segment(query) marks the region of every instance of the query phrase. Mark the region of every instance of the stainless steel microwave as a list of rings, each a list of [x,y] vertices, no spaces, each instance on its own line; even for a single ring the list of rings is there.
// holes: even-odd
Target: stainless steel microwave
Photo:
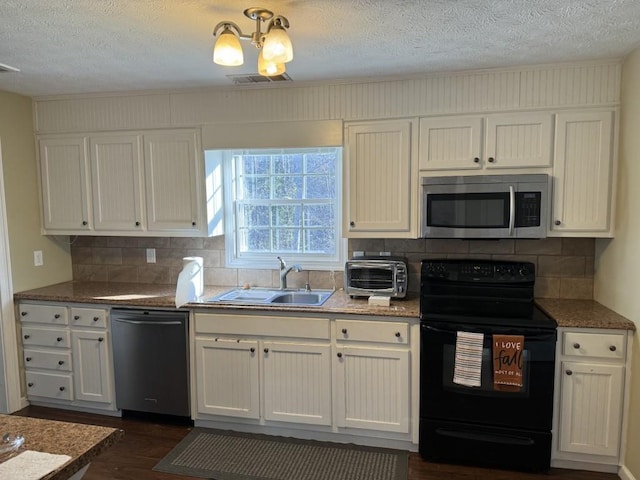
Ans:
[[[403,298],[407,295],[408,277],[408,266],[407,259],[403,257],[379,256],[361,256],[345,262],[344,291],[352,297],[379,295],[394,298]]]
[[[517,175],[494,175],[439,177],[422,177],[422,188],[421,238],[488,238],[492,239],[507,238],[545,238],[548,226],[548,197],[549,179],[547,174],[521,174]]]

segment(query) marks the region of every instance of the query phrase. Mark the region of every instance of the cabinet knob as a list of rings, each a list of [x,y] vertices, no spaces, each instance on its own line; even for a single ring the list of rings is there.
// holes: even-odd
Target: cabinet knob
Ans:
[[[34,383],[32,382],[30,382],[26,385],[29,387],[33,387],[34,385]]]
[[[135,224],[135,226],[140,226],[140,222],[138,221],[136,221]]]
[[[82,221],[82,226],[87,226],[88,224],[88,222],[86,221]]]
[[[61,342],[63,339],[62,337],[57,337],[57,342]]]
[[[495,158],[493,157],[489,157],[488,160],[489,163],[493,163],[495,162]]]
[[[561,225],[562,222],[560,220],[556,220],[555,219],[554,224],[557,226]]]
[[[21,314],[21,316],[27,316],[28,314],[28,312],[24,311],[22,311]]]
[[[80,319],[80,316],[79,315],[75,315],[74,317],[74,321],[75,319],[76,321]]]
[[[29,339],[30,337],[30,335],[26,334],[22,337],[25,339]]]
[[[194,220],[192,223],[192,226],[196,226],[196,222]]]
[[[479,157],[475,157],[473,160],[473,162],[477,164],[478,163],[480,162],[480,158]]]
[[[94,323],[95,322],[99,321],[100,317],[96,316],[94,316],[93,319]]]
[[[103,342],[104,341],[104,337],[99,337],[98,340],[99,342]]]
[[[59,362],[58,360],[58,365],[60,365],[60,366],[64,364],[65,362],[61,360]]]
[[[253,347],[251,347],[250,350],[251,353],[254,353],[255,352],[255,348]]]
[[[32,357],[27,357],[25,358],[26,362],[30,362],[32,359]]]
[[[398,339],[399,338],[401,337],[401,333],[400,332],[396,332],[395,335]]]
[[[345,328],[344,328],[341,330],[342,334],[346,335],[348,332],[349,331]]]
[[[60,314],[55,314],[54,317],[55,319],[59,319],[60,318]]]
[[[571,376],[573,374],[572,370],[568,370],[570,369],[566,370],[566,375]]]
[[[63,386],[59,387],[59,391],[61,391],[61,392],[65,390],[65,388],[66,387]]]
[[[609,348],[610,351],[615,352],[617,349],[615,345],[611,345]]]
[[[579,343],[574,343],[573,346],[574,349],[580,349],[580,347],[581,347]]]
[[[264,350],[263,350],[266,355],[269,351],[269,349],[268,348],[264,348]]]
[[[338,354],[337,352],[337,357],[340,358],[342,358],[343,354],[339,352]]]
[[[350,221],[349,225],[351,226],[349,227],[355,227],[355,223],[354,221]]]

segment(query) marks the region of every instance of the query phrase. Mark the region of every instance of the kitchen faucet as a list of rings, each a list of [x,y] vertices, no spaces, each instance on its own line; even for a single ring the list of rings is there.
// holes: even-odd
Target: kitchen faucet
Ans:
[[[302,267],[298,264],[294,264],[293,266],[287,268],[285,261],[279,256],[277,258],[280,263],[280,270],[279,274],[280,282],[280,290],[285,290],[287,287],[287,274],[292,270],[298,272],[302,271]]]

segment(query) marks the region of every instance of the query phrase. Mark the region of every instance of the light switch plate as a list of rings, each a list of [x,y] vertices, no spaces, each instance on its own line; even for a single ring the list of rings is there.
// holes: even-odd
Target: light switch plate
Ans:
[[[37,250],[33,252],[34,262],[34,266],[43,266],[43,253],[41,250]]]
[[[147,263],[156,263],[156,252],[155,248],[147,248],[146,251],[146,259]]]

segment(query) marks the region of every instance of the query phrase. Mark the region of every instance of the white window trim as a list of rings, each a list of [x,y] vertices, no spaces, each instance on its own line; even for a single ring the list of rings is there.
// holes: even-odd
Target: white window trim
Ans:
[[[240,149],[226,150],[222,152],[224,203],[225,263],[226,268],[257,269],[279,269],[279,263],[277,259],[278,253],[274,253],[271,259],[262,254],[237,256],[236,229],[236,214],[235,210],[233,169],[231,165],[232,152],[240,150],[258,150],[254,148],[249,149]],[[309,254],[302,255],[290,253],[283,253],[279,255],[286,261],[288,265],[299,264],[306,270],[322,270],[330,271],[343,269],[347,253],[347,240],[341,235],[342,217],[342,165],[344,158],[336,170],[336,208],[334,221],[337,234],[336,245],[336,254],[330,259],[325,256],[320,257]],[[284,150],[282,149],[263,149],[267,150]],[[326,147],[317,147],[321,149]]]

